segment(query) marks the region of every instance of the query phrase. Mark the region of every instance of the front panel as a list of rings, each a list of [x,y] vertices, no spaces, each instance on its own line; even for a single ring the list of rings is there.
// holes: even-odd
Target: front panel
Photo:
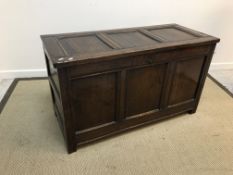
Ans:
[[[72,108],[72,112],[74,120],[74,124],[76,128],[76,131],[78,131],[106,124],[115,121],[115,117],[116,111],[115,112],[116,98],[116,73],[110,73],[106,74],[96,75],[93,76],[74,79],[71,82],[71,94],[72,102],[71,100]]]
[[[206,63],[207,57],[205,53],[209,46],[203,47],[204,52],[197,52],[196,48],[183,49],[164,53],[154,53],[119,59],[120,62],[107,61],[96,64],[87,64],[80,67],[75,66],[68,70],[69,84],[70,89],[69,93],[73,124],[78,146],[93,140],[112,134],[120,132],[126,129],[138,126],[144,123],[156,121],[165,118],[170,114],[193,110],[196,100],[197,90],[200,85],[200,78]]]
[[[160,100],[162,89],[165,72],[166,68],[166,64],[159,64],[161,65],[156,65],[131,69],[126,72],[126,95],[125,99],[126,107],[125,111],[126,117],[127,117],[139,114],[158,109],[159,108]]]
[[[172,83],[171,85],[171,89],[169,99],[168,105],[174,105],[185,102],[191,100],[195,98],[196,89],[197,89],[203,65],[205,60],[205,56],[198,56],[190,59],[185,60],[177,62]]]

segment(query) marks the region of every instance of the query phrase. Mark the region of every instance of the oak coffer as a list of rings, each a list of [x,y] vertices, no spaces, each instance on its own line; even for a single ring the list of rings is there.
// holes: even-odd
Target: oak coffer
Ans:
[[[68,153],[76,152],[77,146],[81,145],[118,133],[146,124],[161,120],[185,112],[194,113],[197,108],[201,93],[216,44],[219,39],[209,35],[186,28],[176,24],[142,27],[123,29],[63,34],[41,35],[43,45],[55,114],[59,123],[67,144]]]

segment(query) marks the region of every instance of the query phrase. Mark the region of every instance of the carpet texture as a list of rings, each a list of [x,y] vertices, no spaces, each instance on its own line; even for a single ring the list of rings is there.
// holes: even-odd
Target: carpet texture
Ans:
[[[233,99],[214,83],[211,80],[207,79],[198,110],[194,115],[186,114],[162,122],[128,132],[81,148],[75,153],[68,155],[66,151],[65,144],[53,111],[48,81],[44,80],[19,81],[14,91],[0,116],[0,175],[35,175],[33,174],[43,175],[49,174],[54,175],[113,175],[117,174],[122,175],[208,175],[233,175]]]

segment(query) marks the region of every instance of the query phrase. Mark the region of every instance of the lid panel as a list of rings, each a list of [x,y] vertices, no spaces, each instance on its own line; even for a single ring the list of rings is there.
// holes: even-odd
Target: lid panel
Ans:
[[[190,33],[185,32],[175,28],[165,28],[161,29],[152,29],[148,31],[151,32],[151,33],[164,39],[167,41],[176,41],[189,40],[197,38],[197,37],[193,35]]]
[[[107,45],[95,35],[90,35],[86,36],[82,36],[70,37],[66,37],[59,39],[60,44],[69,55],[77,54],[90,53],[100,52],[112,50],[112,48]]]
[[[163,25],[140,27],[121,29],[108,30],[96,31],[82,32],[70,33],[56,34],[42,35],[41,37],[46,54],[55,66],[66,66],[74,64],[84,64],[96,61],[109,60],[125,56],[140,54],[150,52],[156,52],[161,50],[179,48],[190,46],[196,46],[204,43],[207,44],[214,44],[220,41],[220,39],[194,30],[175,24],[166,24],[168,25]]]
[[[118,43],[123,48],[138,47],[148,45],[153,45],[159,42],[155,40],[148,37],[141,33],[137,31],[132,31],[130,32],[124,32],[112,33],[108,33],[108,37],[112,39],[114,41]]]

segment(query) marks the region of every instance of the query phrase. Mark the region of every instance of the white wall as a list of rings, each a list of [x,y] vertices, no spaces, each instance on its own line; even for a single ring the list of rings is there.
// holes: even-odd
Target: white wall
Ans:
[[[214,58],[213,62],[217,64],[233,64],[233,38],[232,34],[233,28],[233,1],[213,0],[121,0],[31,0],[0,0],[0,49],[1,53],[0,60],[0,73],[2,77],[16,76],[20,77],[25,76],[38,76],[45,75],[45,66],[41,42],[39,36],[41,34],[70,32],[105,29],[161,24],[170,23],[177,23],[221,38],[221,42],[218,46]]]

